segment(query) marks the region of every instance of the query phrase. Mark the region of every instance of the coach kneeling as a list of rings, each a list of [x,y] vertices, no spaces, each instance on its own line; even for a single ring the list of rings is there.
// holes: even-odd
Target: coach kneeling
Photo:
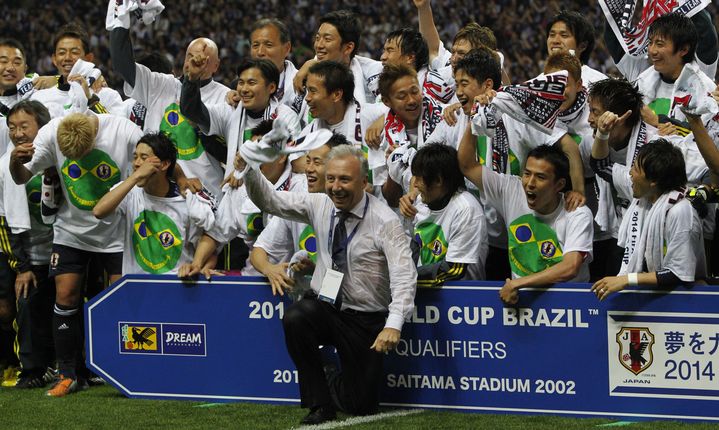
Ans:
[[[403,231],[398,216],[382,202],[366,192],[368,166],[361,149],[340,145],[327,155],[326,180],[326,195],[317,193],[276,192],[258,171],[251,168],[244,177],[250,199],[262,210],[274,215],[314,226],[319,247],[309,294],[288,308],[283,320],[287,348],[298,370],[302,407],[311,409],[302,424],[316,424],[335,419],[337,409],[353,414],[370,414],[377,410],[379,385],[381,381],[383,354],[395,347],[399,340],[403,322],[410,317],[414,304],[417,272],[411,257],[409,239]],[[341,371],[325,375],[319,345],[335,345],[339,354]]]

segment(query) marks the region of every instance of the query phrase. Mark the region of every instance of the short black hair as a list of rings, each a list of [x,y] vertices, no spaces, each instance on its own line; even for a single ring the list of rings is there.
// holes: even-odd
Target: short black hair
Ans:
[[[88,33],[82,26],[76,23],[70,23],[62,26],[55,34],[53,38],[53,52],[54,52],[60,40],[64,38],[73,38],[78,39],[81,41],[85,55],[89,54],[91,53]]]
[[[498,90],[501,85],[501,67],[496,54],[487,47],[474,48],[464,57],[458,61],[454,69],[455,74],[461,70],[473,78],[479,83],[483,82],[487,79],[492,79],[493,83],[493,89]]]
[[[464,189],[465,184],[463,175],[461,172],[456,149],[451,146],[438,143],[435,143],[426,145],[419,149],[413,159],[411,166],[411,172],[413,176],[421,177],[426,185],[431,185],[439,182],[440,178],[445,185],[448,193],[453,194],[460,189]]]
[[[581,14],[575,11],[562,10],[549,21],[546,27],[546,40],[549,36],[552,26],[558,22],[563,22],[571,32],[575,39],[577,46],[586,42],[586,47],[579,57],[582,64],[586,64],[588,62],[592,52],[594,50],[596,37],[593,25]]]
[[[41,102],[34,100],[22,100],[15,104],[7,113],[6,118],[6,122],[9,122],[10,117],[19,112],[24,112],[34,117],[39,129],[49,122],[51,118],[48,110]]]
[[[686,173],[685,162],[681,151],[668,141],[662,138],[659,138],[640,148],[637,154],[635,161],[636,165],[644,172],[646,179],[656,183],[658,188],[662,194],[669,191],[681,189],[686,185],[688,181]]]
[[[291,42],[291,37],[290,32],[287,26],[281,21],[275,18],[266,18],[258,20],[251,27],[250,34],[262,28],[270,26],[274,27],[278,31],[281,43],[283,44]]]
[[[684,64],[693,61],[698,41],[698,35],[695,27],[691,19],[677,12],[673,12],[661,16],[650,24],[648,35],[650,39],[655,35],[663,37],[672,41],[675,53],[682,48],[686,46],[689,51],[681,58]]]
[[[308,74],[313,74],[324,79],[324,85],[328,94],[338,90],[343,90],[343,100],[346,104],[350,104],[354,98],[354,79],[351,70],[346,66],[338,62],[328,60],[319,62],[310,67]]]
[[[324,144],[332,148],[342,145],[349,145],[350,143],[344,135],[337,133],[333,133],[331,137],[331,138]]]
[[[527,159],[532,158],[549,162],[554,167],[555,183],[561,179],[565,179],[565,190],[571,189],[570,169],[570,165],[568,157],[558,146],[552,145],[540,145],[530,150],[527,155]]]
[[[273,127],[273,119],[267,119],[262,121],[250,130],[250,135],[253,137],[259,137],[263,136],[271,131]]]
[[[429,53],[427,44],[421,33],[410,27],[404,27],[404,28],[390,32],[385,39],[388,41],[398,39],[401,51],[401,55],[415,55],[413,67],[418,71],[429,64]]]
[[[177,158],[177,148],[167,134],[161,132],[156,133],[147,133],[141,137],[136,146],[142,143],[148,145],[152,150],[155,156],[159,158],[162,161],[168,161],[170,164],[166,174],[168,178],[173,176]]]
[[[141,64],[145,66],[149,69],[154,72],[165,74],[173,74],[173,65],[171,61],[167,57],[167,56],[159,52],[153,51],[144,54],[138,58],[137,63]]]
[[[19,50],[22,56],[27,64],[27,58],[26,53],[24,47],[21,42],[16,39],[12,38],[0,38],[0,46],[4,46],[14,48]]]
[[[275,64],[269,60],[265,59],[249,59],[244,61],[237,69],[237,74],[238,78],[245,70],[255,68],[259,70],[265,80],[267,85],[274,83],[276,87],[279,85],[279,79],[280,73]]]
[[[622,115],[629,110],[633,110],[627,121],[627,125],[632,126],[636,125],[641,119],[641,111],[643,104],[643,96],[635,85],[624,79],[609,78],[595,82],[590,86],[589,95],[592,101],[598,101],[606,111],[612,112],[618,115]]]
[[[342,45],[353,41],[354,45],[353,51],[350,54],[350,58],[354,57],[359,47],[361,32],[360,22],[358,16],[354,13],[348,10],[340,10],[330,12],[321,17],[319,21],[319,26],[325,23],[330,24],[336,28],[340,36]]]

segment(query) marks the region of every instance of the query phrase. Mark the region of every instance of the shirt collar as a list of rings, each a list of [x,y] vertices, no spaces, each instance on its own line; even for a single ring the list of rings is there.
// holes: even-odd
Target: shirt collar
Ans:
[[[365,205],[369,203],[367,202],[368,196],[365,192],[364,195],[360,202],[350,210],[350,214],[359,219],[362,219],[364,215],[364,211]],[[341,211],[335,211],[335,216],[339,218]]]

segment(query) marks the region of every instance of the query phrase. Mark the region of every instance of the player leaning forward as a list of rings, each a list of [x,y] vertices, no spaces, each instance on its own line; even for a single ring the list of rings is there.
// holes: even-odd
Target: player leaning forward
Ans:
[[[85,387],[82,375],[77,375],[77,369],[83,369],[81,310],[83,275],[90,260],[94,257],[103,267],[112,283],[121,275],[123,244],[119,217],[113,214],[101,221],[93,216],[92,209],[104,194],[126,177],[136,144],[142,136],[141,130],[129,120],[112,115],[97,115],[89,113],[77,113],[53,120],[41,129],[33,143],[19,144],[11,153],[10,170],[14,181],[19,184],[25,183],[46,168],[55,167],[59,173],[65,201],[58,212],[54,227],[54,236],[49,274],[56,282],[56,296],[54,310],[53,330],[60,380],[47,394],[57,398]]]

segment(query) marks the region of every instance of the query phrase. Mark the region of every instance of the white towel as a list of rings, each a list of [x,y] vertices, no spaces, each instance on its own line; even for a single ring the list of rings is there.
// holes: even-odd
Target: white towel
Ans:
[[[648,271],[653,272],[661,269],[664,255],[665,227],[666,216],[671,207],[683,198],[683,191],[670,191],[659,197],[653,205],[645,199],[634,199],[624,216],[619,232],[618,245],[625,248],[625,254],[619,274],[623,275],[628,273],[643,272],[643,264],[646,259]]]
[[[10,155],[15,146],[10,145],[7,149],[5,154],[0,158],[0,174],[3,178],[3,183],[2,196],[4,203],[5,215],[8,225],[11,229],[12,233],[17,234],[30,230],[31,226],[30,216],[25,185],[17,185],[12,178],[9,168]]]
[[[332,132],[325,129],[316,130],[303,137],[298,138],[295,142],[290,140],[291,136],[290,130],[287,126],[280,118],[276,118],[273,122],[273,129],[257,141],[248,140],[243,143],[240,148],[240,153],[243,159],[253,168],[258,169],[261,164],[274,161],[282,155],[310,151],[320,147],[326,143],[332,136]]]
[[[388,174],[392,180],[401,186],[404,192],[408,192],[409,188],[409,183],[412,176],[411,169],[410,167],[417,150],[409,145],[404,145],[396,148],[387,159]]]
[[[131,17],[132,11],[146,26],[155,21],[156,17],[161,14],[165,7],[160,0],[126,0],[109,0],[106,18],[106,29],[110,31],[116,28],[122,28],[129,29],[131,22]]]
[[[680,75],[675,83],[674,88],[673,104],[677,106],[686,114],[697,116],[702,116],[707,115],[713,117],[719,113],[719,106],[716,101],[712,98],[711,93],[712,88],[707,89],[703,79],[704,73],[700,71],[694,63],[689,63],[684,66]]]

